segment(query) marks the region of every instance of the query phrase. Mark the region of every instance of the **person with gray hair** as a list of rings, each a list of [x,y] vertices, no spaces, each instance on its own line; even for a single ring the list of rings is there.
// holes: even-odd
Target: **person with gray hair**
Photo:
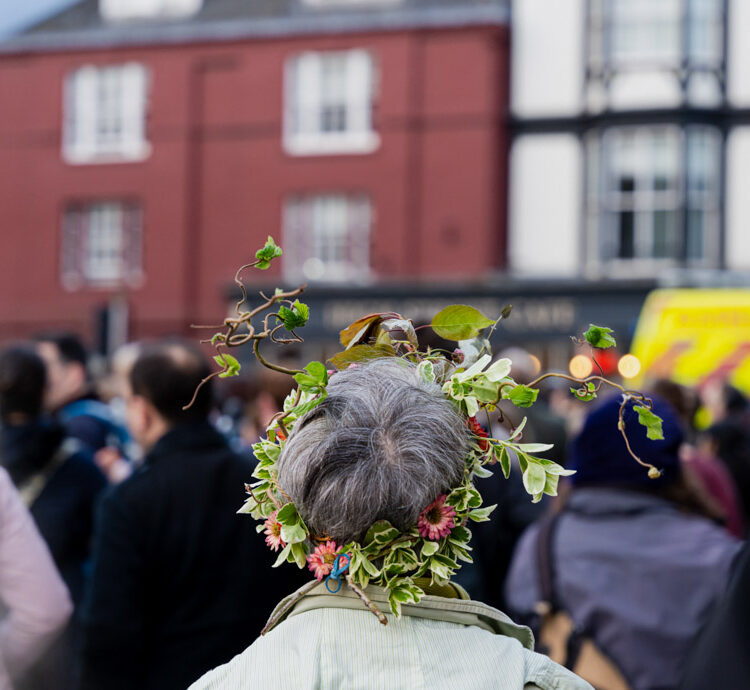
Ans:
[[[263,635],[234,660],[208,673],[191,686],[192,690],[231,690],[243,688],[497,688],[501,690],[532,688],[567,690],[591,689],[587,683],[533,650],[533,636],[528,628],[517,625],[502,612],[470,599],[462,587],[450,582],[443,585],[415,578],[427,594],[416,604],[403,604],[400,619],[388,613],[385,627],[363,607],[356,593],[344,588],[332,591],[327,582],[304,587],[277,606]],[[463,481],[470,438],[465,420],[436,384],[422,380],[413,364],[394,358],[373,361],[333,374],[324,400],[297,421],[278,460],[278,487],[293,503],[310,529],[341,544],[362,539],[370,526],[382,519],[402,531],[413,529],[435,497],[448,492]],[[388,600],[384,589],[370,584],[363,592],[372,604],[385,608]]]
[[[403,360],[383,359],[337,373],[328,385],[328,397],[295,427],[279,459],[279,483],[306,517],[309,525],[319,533],[328,535],[338,543],[360,540],[375,521],[384,518],[403,531],[416,524],[419,513],[438,495],[457,485],[462,477],[469,438],[465,423],[437,384],[419,381],[413,367]]]

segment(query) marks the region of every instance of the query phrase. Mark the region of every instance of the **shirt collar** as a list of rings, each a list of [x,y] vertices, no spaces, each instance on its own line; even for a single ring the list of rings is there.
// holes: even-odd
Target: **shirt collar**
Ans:
[[[476,626],[495,634],[503,635],[516,639],[527,649],[534,650],[534,639],[531,630],[527,627],[516,624],[506,614],[483,603],[469,599],[464,589],[458,585],[451,583],[446,587],[454,588],[454,598],[426,594],[418,604],[402,604],[402,616],[424,618],[454,623],[469,626]],[[272,614],[265,631],[268,632],[287,618],[313,610],[327,608],[343,608],[368,612],[356,594],[344,586],[336,593],[329,593],[324,582],[315,584],[309,583],[281,601]],[[392,619],[388,602],[388,594],[386,589],[370,585],[365,591],[370,600]]]

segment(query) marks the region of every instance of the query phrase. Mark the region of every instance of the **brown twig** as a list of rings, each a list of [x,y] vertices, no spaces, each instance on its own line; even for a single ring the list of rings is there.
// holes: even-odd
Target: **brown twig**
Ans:
[[[369,598],[363,590],[355,584],[350,573],[347,573],[346,578],[348,587],[358,596],[368,609],[372,613],[376,616],[382,625],[387,625],[388,621],[386,617],[374,603]]]
[[[627,404],[632,398],[625,395],[619,409],[618,420],[618,428],[624,440],[629,453],[641,466],[649,468],[649,478],[656,478],[661,475],[660,470],[653,465],[644,461],[632,450],[625,430],[624,411]]]
[[[312,580],[301,588],[279,609],[271,616],[260,634],[264,635],[274,627],[279,621],[283,619],[286,615],[297,603],[301,599],[305,596],[320,583],[316,580]]]
[[[224,370],[225,369],[213,372],[200,381],[200,382],[196,388],[190,401],[188,404],[182,407],[183,412],[187,410],[194,404],[198,394],[202,387],[209,381],[215,377],[223,373]]]
[[[271,363],[264,359],[259,350],[259,339],[253,339],[253,350],[256,357],[261,363],[268,368],[281,373],[292,375],[299,373],[304,373],[301,369],[289,369],[285,367]]]

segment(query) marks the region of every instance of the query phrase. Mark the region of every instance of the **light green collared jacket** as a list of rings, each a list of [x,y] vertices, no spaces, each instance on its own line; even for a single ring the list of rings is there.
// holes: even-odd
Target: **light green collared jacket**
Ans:
[[[484,604],[469,600],[464,590],[458,590],[460,599],[426,595],[418,605],[403,605],[400,620],[388,613],[388,623],[385,627],[364,606],[357,596],[344,586],[337,594],[329,594],[322,583],[299,600],[280,620],[275,627],[228,663],[206,674],[191,686],[189,690],[360,690],[454,690],[475,689],[518,690],[534,688],[544,690],[592,690],[590,685],[544,656],[533,652],[533,636],[528,628],[513,623],[505,614]],[[370,585],[366,594],[384,613],[388,608],[385,590]],[[271,619],[284,610],[295,594],[280,602]]]

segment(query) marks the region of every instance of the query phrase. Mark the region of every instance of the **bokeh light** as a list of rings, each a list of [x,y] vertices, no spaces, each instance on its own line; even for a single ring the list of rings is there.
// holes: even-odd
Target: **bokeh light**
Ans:
[[[593,363],[590,357],[580,354],[574,356],[569,363],[569,370],[571,375],[577,378],[585,378],[591,374],[593,369]]]
[[[641,362],[637,357],[631,354],[627,354],[620,358],[617,367],[618,371],[623,378],[627,379],[631,379],[635,377],[640,373],[641,367]]]

